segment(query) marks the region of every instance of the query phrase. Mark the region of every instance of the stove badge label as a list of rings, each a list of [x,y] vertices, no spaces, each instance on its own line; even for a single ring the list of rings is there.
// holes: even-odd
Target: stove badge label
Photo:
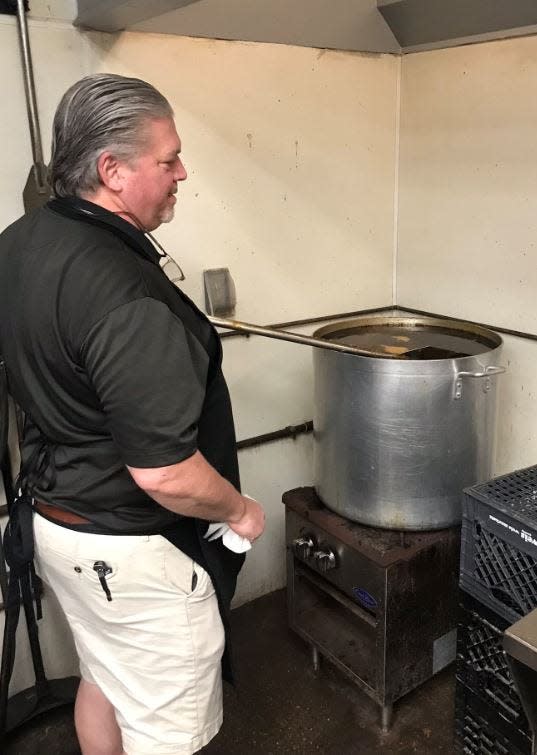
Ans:
[[[371,610],[377,608],[378,604],[377,600],[368,592],[363,588],[357,587],[352,588],[352,592],[357,601],[367,609]]]

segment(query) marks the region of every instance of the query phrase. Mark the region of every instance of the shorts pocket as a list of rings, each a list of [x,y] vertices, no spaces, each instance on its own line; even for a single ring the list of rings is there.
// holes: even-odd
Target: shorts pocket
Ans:
[[[165,540],[164,559],[163,563],[166,582],[175,589],[187,596],[195,592],[199,584],[200,570],[203,571],[194,561],[168,541],[163,538]]]
[[[196,572],[196,585],[190,596],[189,602],[192,603],[200,602],[208,599],[215,595],[214,587],[211,578],[205,569],[203,569],[199,564],[194,563],[194,568]]]
[[[112,602],[114,595],[114,587],[120,576],[120,568],[119,564],[112,560],[98,559],[98,553],[94,559],[78,558],[74,569],[79,575],[80,581],[90,588],[94,597],[101,597],[108,602]]]

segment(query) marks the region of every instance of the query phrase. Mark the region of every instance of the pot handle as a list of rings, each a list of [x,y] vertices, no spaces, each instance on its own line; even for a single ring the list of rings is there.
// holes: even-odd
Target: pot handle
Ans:
[[[457,400],[461,399],[462,395],[463,378],[484,378],[483,390],[486,394],[490,389],[492,384],[491,381],[491,376],[501,374],[506,372],[506,367],[502,366],[497,366],[489,365],[482,371],[475,372],[463,371],[456,373],[454,385],[453,399]]]

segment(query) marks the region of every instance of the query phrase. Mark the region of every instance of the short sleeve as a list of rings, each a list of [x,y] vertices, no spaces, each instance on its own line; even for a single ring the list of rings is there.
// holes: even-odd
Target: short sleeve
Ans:
[[[108,427],[123,462],[130,466],[145,468],[165,466],[180,462],[193,454],[197,447],[197,425],[204,400],[209,358],[202,346],[165,304],[146,296],[119,306],[96,323],[87,334],[80,349],[80,359],[96,392],[107,421]]]

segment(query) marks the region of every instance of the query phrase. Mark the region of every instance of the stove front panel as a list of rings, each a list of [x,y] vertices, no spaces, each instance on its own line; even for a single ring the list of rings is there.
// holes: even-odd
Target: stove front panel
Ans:
[[[408,551],[405,557],[382,560],[340,541],[334,534],[327,531],[287,506],[286,513],[287,578],[289,626],[328,659],[382,706],[389,705],[426,680],[454,659],[454,647],[456,620],[458,556],[458,531],[446,530],[437,538],[430,538]]]
[[[375,563],[363,553],[348,546],[316,525],[306,521],[295,512],[288,510],[286,517],[286,546],[293,551],[297,561],[341,591],[357,611],[362,611],[365,621],[384,616],[385,609],[386,569]],[[297,548],[296,543],[302,540],[307,541],[302,546]],[[311,546],[307,548],[308,541],[311,541]]]

